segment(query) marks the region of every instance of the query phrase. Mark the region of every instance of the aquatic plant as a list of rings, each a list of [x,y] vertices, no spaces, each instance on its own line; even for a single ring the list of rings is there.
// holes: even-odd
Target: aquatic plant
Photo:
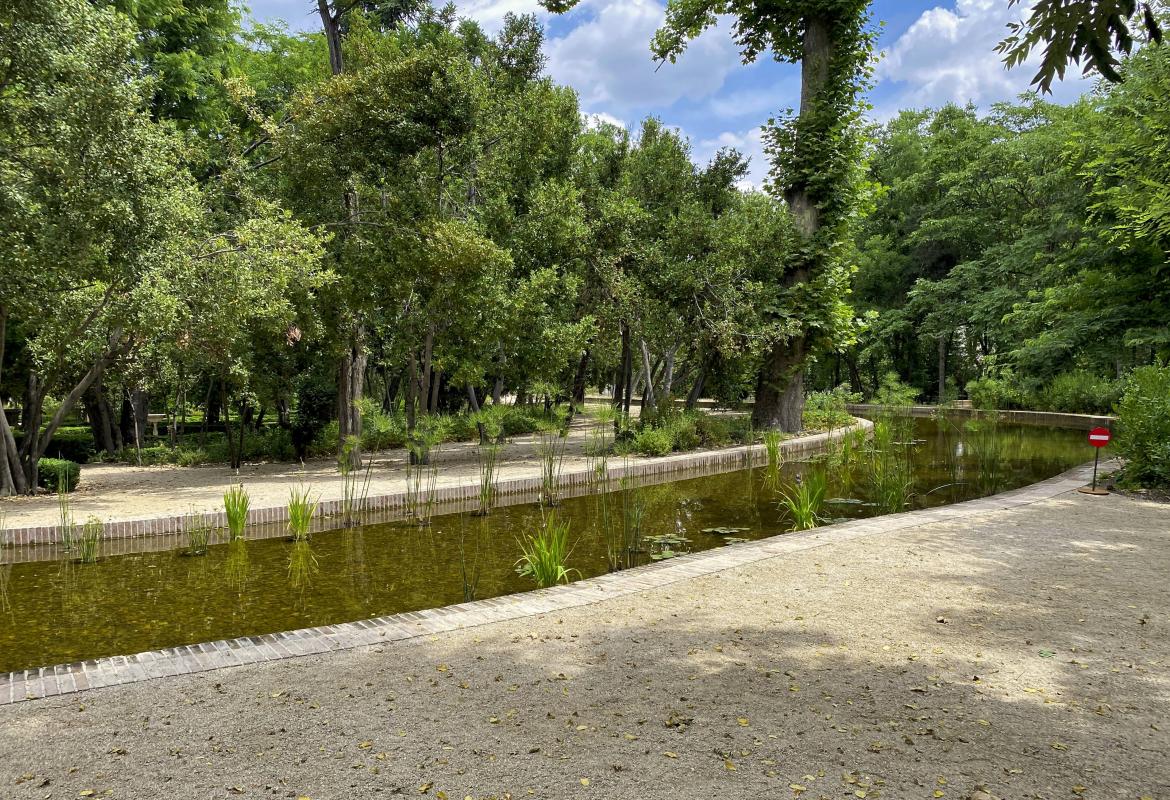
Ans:
[[[82,563],[95,563],[98,559],[100,543],[104,530],[104,526],[101,520],[91,515],[82,527],[78,543],[79,558]]]
[[[568,568],[566,563],[571,551],[568,540],[569,532],[569,521],[560,519],[554,511],[542,515],[541,524],[536,534],[529,534],[520,541],[521,555],[515,566],[516,572],[521,576],[531,578],[541,589],[564,583],[568,583],[571,577],[577,570]]]
[[[782,465],[782,450],[781,445],[782,437],[779,431],[773,430],[764,431],[763,438],[766,457],[766,462],[764,466],[764,487],[775,491],[779,486],[780,469]]]
[[[867,465],[868,479],[875,504],[884,513],[894,513],[904,510],[912,495],[913,479],[912,459],[913,443],[913,422],[912,418],[884,415],[875,420],[870,448],[870,459]],[[909,420],[909,426],[905,426],[905,420]]]
[[[501,446],[500,442],[502,431],[502,426],[498,413],[490,413],[485,409],[475,416],[481,435],[480,443],[476,450],[480,476],[478,515],[487,516],[495,506],[497,495],[498,463]],[[493,405],[487,408],[499,408]]]
[[[229,540],[234,541],[244,537],[250,505],[250,497],[241,482],[229,487],[223,497],[229,535]]]
[[[642,550],[645,517],[649,506],[648,499],[643,489],[631,478],[623,477],[619,483],[621,503],[620,530],[612,529],[607,542],[607,555],[611,571],[636,566],[637,556]]]
[[[468,543],[467,520],[465,516],[461,514],[460,519],[459,552],[460,556],[460,570],[463,598],[465,602],[470,602],[476,599],[481,571],[481,548],[489,532],[488,527],[489,523],[487,519],[482,517],[478,520],[472,536],[473,541],[470,549]]]
[[[822,514],[827,490],[827,478],[822,471],[813,471],[804,476],[798,476],[796,482],[790,489],[781,491],[779,501],[781,507],[792,521],[792,531],[808,530],[817,527],[825,520]]]
[[[609,404],[599,408],[593,415],[593,424],[589,431],[585,449],[590,486],[593,491],[599,491],[603,477],[608,477],[608,459],[613,446],[614,434],[613,424],[618,414]]]
[[[213,534],[213,527],[207,516],[203,514],[191,513],[183,518],[182,531],[187,544],[186,555],[191,556],[200,556],[206,554]]]
[[[359,525],[364,517],[371,483],[372,459],[366,458],[364,467],[354,467],[355,453],[360,453],[361,444],[358,437],[350,436],[345,441],[341,448],[338,458],[338,467],[343,479],[342,508],[342,526],[349,527]]]
[[[965,442],[968,455],[974,466],[974,480],[981,493],[990,494],[999,491],[1004,482],[1004,472],[1005,440],[999,429],[1000,418],[998,414],[991,412],[969,421],[965,427]]]
[[[429,525],[437,501],[435,495],[439,468],[431,463],[432,453],[441,445],[445,423],[439,418],[433,415],[419,419],[409,436],[407,446],[410,453],[410,462],[407,468],[405,500],[408,511],[418,525]]]
[[[557,421],[552,427],[543,430],[538,434],[537,453],[541,465],[542,503],[550,507],[558,505],[563,460],[569,433],[568,418]]]
[[[72,513],[71,500],[67,492],[58,486],[57,498],[61,547],[66,553],[73,549],[76,536],[76,524]]]
[[[317,500],[313,499],[309,488],[302,486],[291,490],[288,505],[288,523],[287,527],[292,540],[297,542],[306,541],[310,538],[312,521],[316,513],[318,504]]]

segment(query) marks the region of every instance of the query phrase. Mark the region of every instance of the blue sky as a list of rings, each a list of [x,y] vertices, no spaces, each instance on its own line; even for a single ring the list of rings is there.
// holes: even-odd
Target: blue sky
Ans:
[[[546,14],[535,0],[457,0],[461,15],[478,19],[489,32],[496,30],[506,13],[537,13],[546,26],[547,73],[559,82],[573,86],[580,94],[582,111],[634,128],[642,118],[654,114],[690,138],[695,159],[702,164],[721,146],[735,146],[753,158],[751,183],[758,185],[766,171],[759,138],[759,126],[772,114],[798,102],[799,75],[795,67],[769,61],[743,66],[725,24],[706,33],[675,63],[657,69],[648,51],[648,41],[663,18],[664,0],[584,0],[576,10],[560,18]],[[884,22],[879,41],[884,54],[875,74],[876,85],[869,96],[873,117],[886,120],[900,109],[972,101],[982,108],[1001,100],[1009,100],[1028,88],[1033,71],[1028,65],[1006,72],[993,48],[1003,36],[1006,23],[1025,14],[1028,3],[1010,8],[1008,0],[875,0],[872,5],[875,21]],[[267,22],[282,18],[294,30],[314,31],[320,28],[311,0],[250,0],[254,17]],[[1089,88],[1089,82],[1074,76],[1054,88],[1053,99],[1068,102]]]

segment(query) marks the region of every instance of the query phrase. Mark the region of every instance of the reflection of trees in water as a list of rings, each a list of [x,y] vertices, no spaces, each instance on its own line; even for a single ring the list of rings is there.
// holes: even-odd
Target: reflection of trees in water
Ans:
[[[0,563],[0,610],[11,615],[12,609],[8,593],[8,588],[11,576],[12,564]]]
[[[460,518],[459,542],[460,574],[463,598],[466,603],[476,599],[483,560],[488,555],[484,552],[491,542],[489,516],[478,516],[471,519],[470,524],[467,515],[461,513]]]

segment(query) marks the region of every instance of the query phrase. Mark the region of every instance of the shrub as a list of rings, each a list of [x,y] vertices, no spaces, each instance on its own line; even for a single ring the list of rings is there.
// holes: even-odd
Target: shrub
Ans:
[[[400,448],[406,444],[405,416],[385,414],[379,410],[363,415],[361,441],[362,449],[368,451],[377,451]],[[336,441],[336,431],[334,427],[334,445]]]
[[[802,418],[802,426],[807,430],[827,430],[848,426],[852,421],[852,417],[845,408],[850,397],[840,387],[831,391],[821,392],[812,392],[807,396]]]
[[[81,465],[87,463],[97,454],[91,430],[86,427],[62,427],[55,432],[47,451],[57,458],[76,462]]]
[[[728,446],[733,440],[733,426],[731,421],[727,418],[701,414],[694,418],[694,424],[696,433],[702,446],[711,448]]]
[[[1108,414],[1120,398],[1123,385],[1122,381],[1111,381],[1084,371],[1074,371],[1055,376],[1048,385],[1039,392],[1035,406],[1041,410],[1071,413],[1094,414]]]
[[[653,457],[664,456],[672,452],[674,445],[674,439],[669,429],[647,427],[636,434],[633,441],[633,450],[643,455]]]
[[[877,391],[872,398],[873,403],[886,406],[910,406],[916,401],[919,395],[919,390],[900,381],[896,372],[890,371],[884,376]]]
[[[969,381],[965,387],[968,397],[975,408],[985,410],[1003,410],[1023,408],[1027,405],[1024,391],[1015,385],[1010,375],[1002,378],[986,377]]]
[[[691,414],[683,414],[671,420],[667,427],[671,435],[672,443],[672,449],[682,451],[689,451],[698,448],[701,443],[701,438],[698,432],[696,415]]]
[[[42,458],[39,462],[39,475],[38,484],[52,492],[71,492],[75,490],[80,480],[80,464],[69,460],[50,458]]]
[[[1131,486],[1161,487],[1170,486],[1170,366],[1148,366],[1135,369],[1125,382],[1124,392],[1117,406],[1119,431],[1116,441],[1119,454],[1125,459],[1124,482]]]

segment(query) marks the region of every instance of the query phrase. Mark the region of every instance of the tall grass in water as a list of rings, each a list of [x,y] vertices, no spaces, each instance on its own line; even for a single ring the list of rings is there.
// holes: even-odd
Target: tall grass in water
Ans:
[[[883,513],[894,513],[904,510],[912,497],[913,477],[912,469],[913,433],[913,419],[907,417],[901,418],[884,415],[874,421],[868,468],[868,475],[874,502]],[[909,427],[904,423],[909,419]]]
[[[486,413],[486,409],[478,414],[475,418],[481,434],[481,440],[476,450],[480,475],[478,515],[483,516],[490,514],[495,505],[497,497],[498,465],[501,443],[502,425],[497,414]]]
[[[564,583],[568,583],[575,570],[567,567],[567,560],[571,552],[568,539],[569,533],[569,521],[560,519],[554,511],[542,516],[540,528],[535,535],[528,535],[520,542],[521,555],[516,564],[516,572],[521,576],[531,578],[541,589]]]
[[[182,531],[187,544],[186,555],[193,556],[206,555],[213,533],[213,528],[211,522],[205,515],[192,513],[183,518]]]
[[[552,427],[541,431],[538,436],[537,453],[541,466],[542,502],[550,508],[559,504],[560,483],[564,457],[569,431],[569,421],[565,418]]]
[[[78,543],[79,558],[82,563],[95,563],[98,559],[100,544],[104,530],[104,526],[100,519],[90,516],[82,527]]]
[[[779,431],[769,430],[764,432],[763,439],[766,456],[764,476],[764,486],[771,490],[777,490],[779,486],[780,469],[782,465],[781,435]]]
[[[354,435],[347,438],[341,449],[338,459],[338,467],[343,479],[342,514],[342,526],[351,527],[361,524],[365,514],[371,482],[372,459],[367,458],[364,467],[355,467],[353,463],[355,452],[360,450],[360,439]]]
[[[408,510],[418,525],[429,525],[436,502],[435,493],[439,468],[431,463],[433,453],[440,445],[443,435],[443,421],[434,416],[420,418],[408,438],[407,446],[411,456],[407,471],[405,501]]]
[[[77,528],[72,511],[71,500],[68,494],[59,487],[57,497],[61,548],[66,552],[71,551],[74,546],[77,532]]]
[[[489,521],[482,516],[476,520],[475,529],[472,533],[470,545],[467,527],[467,518],[461,514],[460,519],[459,551],[460,555],[460,573],[464,602],[470,602],[476,599],[481,572],[481,550],[490,532],[488,528]]]
[[[593,424],[588,434],[585,450],[591,490],[598,491],[601,487],[603,479],[608,489],[608,459],[613,446],[614,436],[613,423],[618,415],[611,406],[605,405],[593,414]]]
[[[229,540],[234,541],[243,538],[247,524],[250,505],[250,498],[242,483],[231,485],[225,493],[223,497],[229,535]]]
[[[620,527],[613,524],[612,517],[609,513],[609,497],[605,495],[607,518],[606,542],[608,563],[611,571],[615,571],[636,566],[637,557],[643,548],[644,524],[649,503],[643,489],[628,477],[623,477],[620,482]]]
[[[811,471],[805,477],[798,476],[796,482],[790,489],[781,491],[779,502],[792,522],[792,530],[796,531],[809,530],[819,526],[824,521],[823,510],[827,489],[827,478],[822,471]]]
[[[287,528],[291,538],[295,542],[304,542],[310,538],[312,521],[317,511],[317,500],[312,498],[309,488],[302,486],[291,491],[288,506],[288,523]]]

